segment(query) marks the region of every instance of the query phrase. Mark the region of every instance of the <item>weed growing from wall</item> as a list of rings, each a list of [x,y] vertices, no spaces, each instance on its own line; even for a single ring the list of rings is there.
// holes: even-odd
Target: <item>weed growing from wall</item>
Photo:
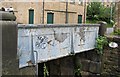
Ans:
[[[44,64],[44,77],[50,76],[49,75],[48,69],[45,63]]]
[[[74,71],[75,77],[81,77],[81,72],[82,64],[80,64],[76,66]]]
[[[108,43],[108,41],[106,37],[104,36],[99,36],[96,40],[96,44],[95,48],[98,54],[103,54],[104,45],[105,47]]]

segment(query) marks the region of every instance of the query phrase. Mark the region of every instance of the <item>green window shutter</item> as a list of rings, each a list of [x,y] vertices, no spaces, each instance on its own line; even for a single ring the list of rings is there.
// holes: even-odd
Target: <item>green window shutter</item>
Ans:
[[[47,13],[47,24],[53,24],[54,20],[53,22],[54,18],[54,14],[52,13]]]
[[[34,9],[30,9],[29,12],[29,24],[34,24]]]
[[[82,22],[82,15],[78,15],[78,24],[81,24]]]

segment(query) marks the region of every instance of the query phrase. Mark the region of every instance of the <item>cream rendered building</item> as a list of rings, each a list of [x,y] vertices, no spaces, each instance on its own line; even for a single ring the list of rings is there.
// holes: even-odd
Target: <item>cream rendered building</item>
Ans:
[[[0,3],[0,7],[4,7],[7,8],[11,7],[13,8],[15,12],[13,13],[15,14],[17,18],[16,21],[23,24],[43,24],[41,23],[48,24],[64,24],[68,22],[69,23],[73,24],[77,24],[78,22],[81,23],[85,22],[86,18],[86,9],[83,7],[85,7],[83,3],[79,1],[76,1],[72,0],[68,2],[68,4],[63,0],[54,0],[48,1],[50,0],[44,0],[44,3],[43,0],[28,0],[30,1],[24,0],[19,1],[15,0],[5,0]]]

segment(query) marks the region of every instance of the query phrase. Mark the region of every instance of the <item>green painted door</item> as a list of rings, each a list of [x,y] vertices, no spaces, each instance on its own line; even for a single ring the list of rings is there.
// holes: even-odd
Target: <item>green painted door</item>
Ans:
[[[29,11],[29,24],[34,24],[34,11],[35,10],[31,9]]]
[[[81,24],[82,22],[82,15],[78,15],[78,24]]]
[[[53,24],[54,20],[54,14],[52,13],[47,13],[47,24]]]

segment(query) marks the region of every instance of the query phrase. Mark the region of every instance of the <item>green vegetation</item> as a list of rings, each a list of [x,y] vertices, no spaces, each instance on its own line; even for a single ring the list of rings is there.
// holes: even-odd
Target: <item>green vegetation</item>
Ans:
[[[81,64],[77,66],[76,65],[74,72],[76,76],[80,77],[81,76],[81,72],[82,64]]]
[[[120,29],[118,29],[116,30],[111,34],[116,35],[120,35]]]
[[[49,73],[45,63],[44,64],[44,77],[50,76],[49,75]]]
[[[86,20],[86,23],[90,23],[93,24],[99,22],[96,20]]]
[[[103,47],[107,45],[108,43],[107,38],[103,36],[99,36],[96,40],[96,50],[98,54],[103,54]]]
[[[114,13],[115,7],[114,3],[113,5],[112,3],[112,7],[108,7],[104,6],[101,2],[92,2],[88,4],[87,9],[87,23],[97,23],[99,21],[104,21],[108,23],[107,26],[108,27],[112,27],[112,26],[114,23],[114,17],[115,11]]]
[[[90,24],[94,24],[100,22],[97,20],[91,20],[93,21],[90,20],[86,20],[86,23]],[[109,23],[108,22],[106,26],[109,27],[113,27],[113,24]]]
[[[106,26],[109,27],[113,27],[113,24],[108,23]]]

